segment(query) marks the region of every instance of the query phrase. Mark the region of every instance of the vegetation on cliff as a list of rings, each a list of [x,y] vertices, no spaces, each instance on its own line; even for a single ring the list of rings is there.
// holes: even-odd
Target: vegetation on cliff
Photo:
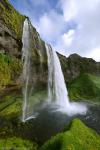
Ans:
[[[93,75],[89,74],[81,74],[80,76],[75,79],[71,82],[70,82],[68,86],[69,96],[71,100],[88,100],[96,102],[94,101],[100,101],[100,76]]]
[[[9,0],[1,0],[0,3],[0,14],[1,16],[0,17],[10,29],[12,29],[19,38],[23,37],[22,36],[23,22],[25,20],[25,16],[23,16],[13,8],[14,7],[10,5],[8,1]]]
[[[19,59],[18,59],[14,57],[12,57],[8,55],[1,52],[0,55],[0,89],[4,88],[5,86],[11,84],[9,85],[14,84],[15,80],[14,79],[19,76],[20,76],[20,72],[22,67],[22,65]]]
[[[10,150],[19,150],[17,149],[26,150],[37,150],[37,144],[35,142],[31,142],[27,140],[22,139],[17,137],[10,137],[12,138],[0,139],[0,148]]]
[[[100,136],[97,134],[91,129],[85,126],[83,122],[82,122],[78,119],[74,119],[76,120],[73,120],[71,124],[67,128],[67,130],[51,138],[51,140],[50,140],[44,144],[40,150],[93,150],[91,149],[96,150],[100,150]]]

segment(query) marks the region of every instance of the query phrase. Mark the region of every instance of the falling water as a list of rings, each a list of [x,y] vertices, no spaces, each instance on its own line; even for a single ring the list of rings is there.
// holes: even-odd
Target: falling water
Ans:
[[[25,121],[29,119],[34,118],[36,115],[36,113],[34,113],[34,109],[37,104],[38,104],[38,101],[35,97],[35,103],[34,100],[34,89],[38,84],[39,86],[39,81],[34,78],[35,77],[36,77],[38,73],[40,75],[43,72],[41,63],[43,62],[42,57],[41,46],[39,46],[38,52],[39,56],[39,60],[40,64],[39,68],[37,68],[37,65],[34,65],[32,53],[33,53],[32,50],[34,46],[37,47],[36,43],[33,44],[34,35],[31,24],[27,18],[24,22],[23,31],[22,41],[23,45],[22,52],[23,70],[23,109],[22,120]],[[61,68],[60,62],[58,57],[56,53],[51,47],[50,45],[46,44],[46,48],[48,59],[48,102],[52,103],[55,107],[55,105],[57,106],[57,110],[65,112],[70,115],[76,114],[79,113],[83,114],[82,113],[86,112],[86,108],[84,105],[77,103],[73,103],[69,102],[68,94],[67,91],[65,83],[63,74]],[[41,41],[39,35],[38,37],[37,35],[39,44],[41,45]],[[46,103],[45,101],[44,99],[44,103]]]
[[[68,95],[65,84],[64,79],[64,78],[61,68],[60,62],[58,57],[55,51],[51,49],[53,48],[49,45],[46,45],[47,52],[48,58],[48,100],[55,100],[55,102],[61,105],[64,104],[69,105],[69,100],[67,95]]]
[[[22,121],[24,122],[29,119],[32,118],[36,117],[35,116],[35,112],[34,114],[33,107],[34,103],[32,95],[34,93],[33,90],[34,90],[33,85],[32,77],[33,75],[33,71],[34,69],[32,70],[33,67],[31,63],[32,63],[31,60],[31,49],[33,48],[32,45],[33,47],[32,42],[34,41],[31,41],[32,35],[31,37],[32,28],[30,23],[28,19],[27,18],[24,22],[23,31],[22,41],[23,45],[22,49],[22,53],[23,69],[23,108]]]
[[[23,71],[23,76],[24,84],[25,84],[23,88],[23,97],[24,101],[23,106],[23,113],[22,120],[25,121],[26,117],[27,110],[26,110],[28,103],[27,105],[28,94],[28,90],[29,78],[29,74],[30,60],[29,45],[30,45],[29,42],[29,24],[27,18],[24,22],[23,32],[22,41],[23,45],[22,52],[22,61],[24,62]]]
[[[48,102],[52,103],[58,106],[58,110],[61,111],[62,111],[68,114],[68,115],[81,114],[86,113],[87,108],[86,107],[85,105],[78,103],[73,102],[75,103],[73,103],[69,102],[68,94],[62,71],[59,59],[56,53],[52,48],[50,45],[46,44],[46,48],[48,59]]]

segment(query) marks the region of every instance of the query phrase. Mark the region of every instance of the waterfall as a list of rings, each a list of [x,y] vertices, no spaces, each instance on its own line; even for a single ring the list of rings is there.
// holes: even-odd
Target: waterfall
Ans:
[[[48,100],[51,101],[53,100],[60,105],[67,104],[65,105],[69,105],[69,100],[67,95],[68,95],[66,88],[66,87],[63,74],[61,68],[60,62],[58,57],[55,51],[51,49],[53,48],[49,45],[46,45],[47,54],[48,58]],[[62,100],[63,98],[63,102]]]
[[[28,96],[28,91],[29,79],[29,75],[30,61],[29,44],[30,46],[29,41],[29,24],[27,18],[24,22],[23,32],[22,41],[23,45],[22,52],[22,61],[24,62],[23,69],[23,79],[25,86],[24,84],[23,91],[23,97],[24,101],[23,106],[23,113],[22,120],[24,121],[26,117],[27,109],[27,104],[28,106],[27,102]]]
[[[32,35],[31,37],[32,31],[32,29],[30,21],[27,18],[24,22],[23,30],[22,41],[23,45],[22,49],[22,53],[23,69],[23,106],[22,121],[24,122],[29,119],[32,118],[36,117],[35,116],[35,112],[34,114],[33,107],[34,101],[32,101],[32,95],[34,92],[33,93],[34,88],[33,86],[34,84],[32,80],[33,72],[32,68],[33,68],[31,60],[32,60],[31,57],[32,53],[31,55],[31,50],[33,47],[32,42],[34,42],[30,40],[32,40]]]
[[[46,49],[48,58],[48,102],[53,103],[53,104],[58,106],[58,111],[61,111],[67,113],[68,115],[81,114],[86,113],[87,108],[86,107],[85,105],[78,103],[72,102],[74,103],[70,102],[69,101],[68,94],[66,86],[64,79],[63,73],[61,67],[59,59],[56,53],[49,44],[47,44],[45,45]]]
[[[43,75],[43,68],[42,63],[44,58],[41,56],[43,56],[43,52],[41,46],[41,40],[38,34],[34,36],[34,32],[30,22],[27,18],[24,22],[23,31],[22,41],[23,45],[22,50],[23,72],[23,110],[22,119],[24,122],[29,119],[36,117],[37,113],[35,113],[36,111],[36,106],[38,106],[42,103],[46,103],[47,101],[43,98],[37,99],[34,91],[38,91],[39,94],[39,92],[37,86],[41,84],[40,83],[39,77]],[[70,115],[76,114],[78,113],[82,113],[86,112],[86,108],[84,105],[77,103],[73,103],[69,102],[68,94],[61,67],[59,59],[56,53],[49,44],[45,44],[48,60],[48,86],[47,90],[48,92],[48,102],[49,104],[53,104],[53,106],[57,106],[55,110],[62,111]],[[39,57],[36,58],[37,55],[34,55],[35,51],[37,53]],[[38,44],[35,42],[37,37]],[[37,64],[38,61],[38,66]],[[34,48],[34,52],[33,50]]]

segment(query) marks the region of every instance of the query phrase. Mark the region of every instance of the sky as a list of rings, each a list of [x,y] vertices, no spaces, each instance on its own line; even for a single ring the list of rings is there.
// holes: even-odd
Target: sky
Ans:
[[[96,60],[96,61],[100,61],[100,0],[9,0],[12,5],[20,12],[25,15],[29,17],[34,27],[36,27],[36,28],[40,35],[42,39],[46,41],[47,43],[51,44],[54,49],[64,55],[68,56],[73,53],[76,53],[84,57],[90,57]]]

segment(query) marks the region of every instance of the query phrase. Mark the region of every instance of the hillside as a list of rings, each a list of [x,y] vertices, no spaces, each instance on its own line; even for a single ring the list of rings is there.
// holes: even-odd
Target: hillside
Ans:
[[[66,128],[68,129],[63,131],[65,132],[60,133],[54,137],[50,138],[52,139],[48,141],[42,146],[43,147],[39,149],[42,150],[88,150],[86,149],[90,150],[92,149],[99,150],[100,148],[100,136],[98,135],[92,130],[84,125],[80,120],[76,119],[74,120],[73,120],[71,124]]]
[[[100,101],[100,76],[93,75],[89,74],[81,74],[80,76],[75,79],[69,84],[68,88],[69,94],[69,98],[70,96],[71,100],[88,100],[96,102],[94,101]]]
[[[64,75],[68,90],[69,96],[71,100],[84,100],[99,101],[100,99],[100,63],[90,58],[85,58],[78,55],[77,54],[73,54],[71,55],[67,58],[59,54],[58,55],[59,57],[61,62],[62,68]]]

